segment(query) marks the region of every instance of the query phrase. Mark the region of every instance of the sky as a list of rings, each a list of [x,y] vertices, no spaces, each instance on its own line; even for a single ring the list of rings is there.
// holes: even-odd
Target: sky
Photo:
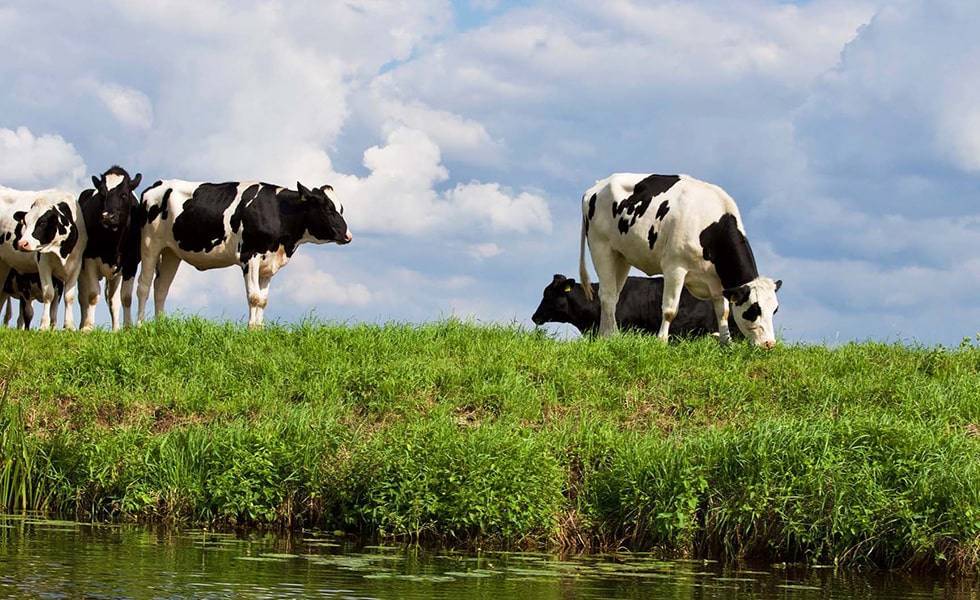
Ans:
[[[356,240],[346,247],[304,245],[273,281],[266,319],[287,322],[309,317],[342,322],[426,321],[451,317],[526,325],[553,273],[577,274],[581,193],[613,172],[685,173],[723,186],[738,202],[762,273],[784,281],[776,324],[783,340],[828,343],[862,340],[954,344],[980,333],[980,37],[980,4],[974,0],[646,1],[527,0],[283,1],[163,0],[78,2],[7,0],[0,9],[0,184],[27,190],[55,186],[78,190],[113,163],[143,174],[145,183],[168,178],[208,181],[260,179],[288,186],[333,184]],[[233,268],[200,273],[185,263],[173,284],[168,310],[244,322],[247,310],[241,272]],[[568,326],[547,326],[558,335],[568,335]]]

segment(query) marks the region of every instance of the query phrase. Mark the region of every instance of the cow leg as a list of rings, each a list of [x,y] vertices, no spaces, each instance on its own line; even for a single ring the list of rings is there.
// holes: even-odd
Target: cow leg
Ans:
[[[110,315],[112,331],[120,331],[119,313],[122,305],[121,298],[121,283],[122,277],[119,273],[106,279],[106,289],[105,293],[109,303]]]
[[[94,327],[95,313],[99,297],[99,276],[95,267],[85,264],[80,275],[78,288],[80,301],[80,311],[81,327],[82,331],[91,331]]]
[[[251,257],[243,266],[243,275],[245,284],[247,300],[249,308],[249,315],[248,328],[253,329],[261,328],[261,315],[262,297],[259,279],[259,274],[261,266],[261,256],[256,255]]]
[[[43,310],[40,325],[40,330],[44,330],[53,329],[57,321],[57,304],[53,303],[55,291],[52,279],[52,273],[51,268],[46,256],[42,256],[38,263],[38,272],[41,283]]]
[[[145,319],[146,304],[151,286],[153,282],[161,252],[155,248],[148,248],[145,243],[141,249],[141,261],[137,291],[138,306],[137,315],[137,325],[142,324]]]
[[[180,258],[168,249],[164,249],[160,255],[160,259],[158,265],[156,278],[154,282],[154,307],[155,317],[158,317],[164,313],[166,299],[168,295],[170,287],[175,277],[181,262]]]
[[[730,341],[730,334],[728,322],[729,310],[729,302],[722,296],[712,299],[715,312],[718,322],[719,342],[723,345],[727,345]]]
[[[264,326],[264,312],[268,303],[269,289],[271,281],[271,276],[259,276],[259,289],[260,303],[257,309],[257,318],[258,326],[260,327]]]
[[[620,294],[628,276],[630,266],[622,255],[613,250],[596,250],[594,244],[591,249],[593,262],[599,281],[599,296],[601,308],[599,331],[600,336],[609,336],[617,333],[616,308]]]
[[[9,327],[10,321],[12,317],[12,299],[4,294],[4,301],[5,307],[3,320],[4,324],[4,327]]]
[[[665,342],[668,340],[669,328],[672,320],[676,317],[680,302],[681,294],[684,286],[684,282],[687,272],[682,267],[664,271],[664,289],[662,301],[662,322],[658,335],[659,339]]]
[[[19,308],[18,327],[25,330],[29,329],[34,315],[33,302],[29,299],[21,299]]]
[[[133,291],[135,280],[135,276],[128,279],[123,279],[121,286],[121,301],[123,312],[123,326],[127,328],[132,327],[132,305]]]
[[[78,281],[80,273],[81,265],[79,260],[79,264],[71,271],[67,275],[66,281],[64,283],[63,299],[65,312],[64,319],[64,328],[67,330],[76,330],[74,318],[74,305],[77,295]]]

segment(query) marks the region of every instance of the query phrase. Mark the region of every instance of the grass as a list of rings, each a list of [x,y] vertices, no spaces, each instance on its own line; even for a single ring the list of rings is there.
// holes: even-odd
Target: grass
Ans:
[[[865,343],[837,347],[783,346],[767,353],[742,345],[722,349],[711,339],[666,346],[638,336],[564,342],[516,328],[475,326],[452,321],[424,326],[326,326],[314,323],[249,332],[238,326],[193,320],[165,320],[119,334],[0,331],[0,373],[6,373],[0,410],[0,500],[7,510],[36,509],[80,519],[316,527],[462,545],[545,546],[594,551],[624,548],[697,556],[719,556],[976,572],[980,556],[980,346],[967,343],[955,349]]]

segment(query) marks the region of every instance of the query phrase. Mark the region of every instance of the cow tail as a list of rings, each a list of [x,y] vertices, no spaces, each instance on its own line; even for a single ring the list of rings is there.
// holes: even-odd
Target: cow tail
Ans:
[[[583,216],[581,229],[580,250],[580,262],[579,269],[580,281],[587,300],[592,301],[594,296],[585,259],[585,252],[587,241],[587,217]]]

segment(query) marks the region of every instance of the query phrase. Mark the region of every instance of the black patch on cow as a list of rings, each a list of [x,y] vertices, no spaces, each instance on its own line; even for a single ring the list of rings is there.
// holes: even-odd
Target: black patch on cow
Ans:
[[[141,205],[144,209],[142,223],[150,223],[158,218],[167,219],[169,212],[169,200],[173,190],[169,187],[165,192],[160,202],[148,207],[145,198],[147,193],[153,189],[162,185],[162,181],[158,181],[149,188],[144,191],[141,196],[142,200]]]
[[[237,196],[238,182],[228,182],[219,184],[203,183],[195,189],[192,197],[184,202],[182,211],[176,218],[173,225],[173,236],[179,248],[185,252],[206,253],[211,251],[227,239],[227,232],[224,223],[224,215]]]
[[[655,226],[652,225],[649,230],[648,235],[648,241],[650,249],[652,250],[656,242],[658,235],[657,231],[655,230]]]
[[[747,321],[754,321],[761,316],[761,308],[758,302],[753,302],[750,306],[743,314],[743,318]]]
[[[61,217],[56,206],[47,210],[37,218],[32,235],[41,245],[45,245],[50,244],[58,233],[63,233],[64,226],[61,222]]]
[[[613,201],[611,205],[613,218],[615,218],[618,213],[617,212],[618,205],[616,201]]]
[[[700,233],[699,238],[704,259],[713,263],[724,288],[729,289],[736,288],[755,279],[759,276],[753,253],[747,239],[737,227],[737,220],[733,214],[726,213],[716,222],[708,226]]]
[[[664,200],[659,206],[656,215],[655,215],[657,219],[662,221],[668,213],[670,207],[668,201]]]
[[[62,202],[58,204],[59,218],[59,232],[63,234],[67,232],[67,237],[60,243],[59,252],[63,259],[67,258],[74,249],[78,241],[78,229],[67,203]]]
[[[597,295],[598,285],[592,284],[594,295],[592,301],[585,300],[583,285],[561,275],[556,275],[551,284],[544,290],[542,299],[532,318],[533,322],[539,325],[550,322],[568,323],[574,326],[584,335],[596,334],[600,319],[600,302]],[[664,283],[662,277],[628,277],[617,304],[616,317],[619,327],[625,330],[651,334],[658,334],[662,319],[661,307]],[[712,302],[694,297],[685,288],[682,292],[678,314],[671,323],[670,334],[672,338],[704,336],[717,332],[717,321]],[[730,312],[729,329],[733,338],[743,337]]]
[[[140,230],[145,221],[141,204],[137,202],[132,190],[119,190],[128,194],[128,206],[120,207],[118,218],[118,227],[114,230],[105,226],[102,215],[109,208],[103,193],[90,189],[83,191],[79,199],[82,217],[85,223],[88,239],[83,255],[85,259],[97,259],[117,272],[121,270],[125,276],[129,272],[129,278],[134,277],[139,264],[139,240]],[[124,175],[125,179],[119,186],[124,186],[129,180],[128,175]],[[125,174],[124,170],[114,167]],[[159,182],[152,187],[158,187]]]
[[[231,219],[230,224],[233,232],[238,233],[241,227],[241,217],[243,213],[244,206],[252,202],[256,198],[261,187],[260,183],[250,186],[243,192],[239,206],[236,210]]]
[[[594,217],[596,204],[597,200],[597,194],[593,194],[589,200],[588,209],[588,219],[590,220]]]
[[[647,177],[636,184],[632,194],[617,207],[614,202],[613,214],[614,218],[621,215],[619,225],[620,233],[626,233],[635,224],[638,219],[642,218],[652,202],[653,198],[667,191],[681,179],[676,175],[659,175],[655,174]],[[665,201],[661,208],[665,205]]]
[[[590,226],[590,222],[587,218],[583,218],[583,227],[585,236],[588,236]]]
[[[723,291],[723,295],[733,304],[737,306],[745,303],[749,299],[751,291],[747,284],[733,288],[725,288]]]

